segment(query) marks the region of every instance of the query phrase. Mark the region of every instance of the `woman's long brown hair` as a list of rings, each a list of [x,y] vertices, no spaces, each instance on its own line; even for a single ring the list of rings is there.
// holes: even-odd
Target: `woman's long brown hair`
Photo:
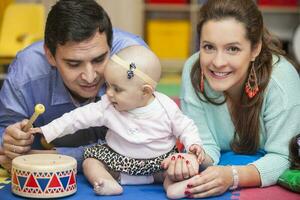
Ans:
[[[232,110],[232,118],[235,128],[234,138],[231,143],[232,150],[237,153],[248,154],[253,154],[258,150],[260,138],[259,136],[260,126],[259,118],[262,106],[264,93],[270,79],[272,71],[272,56],[275,55],[278,57],[278,62],[280,59],[280,55],[285,56],[284,52],[281,48],[281,44],[278,39],[272,37],[268,30],[264,27],[262,14],[253,0],[208,0],[208,2],[201,7],[198,26],[198,32],[200,39],[203,25],[207,22],[211,20],[217,21],[232,18],[242,23],[246,30],[246,37],[251,43],[251,48],[253,49],[262,41],[261,53],[255,58],[254,67],[257,77],[259,92],[255,97],[251,99],[245,94],[244,90],[241,91],[241,97],[239,102],[234,102]],[[199,87],[201,70],[199,58],[191,70],[191,78],[192,84],[197,95],[201,101],[208,101],[208,102],[216,105],[220,105],[225,103],[228,97],[225,92],[225,101],[220,102],[208,96],[205,91],[201,92]],[[249,66],[248,75],[250,71],[250,67]],[[201,97],[200,93],[202,93],[203,97]],[[245,86],[244,82],[243,89]]]

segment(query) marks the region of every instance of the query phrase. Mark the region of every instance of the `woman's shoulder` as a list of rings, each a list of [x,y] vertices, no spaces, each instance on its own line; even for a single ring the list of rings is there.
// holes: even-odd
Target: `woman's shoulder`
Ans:
[[[285,57],[281,56],[273,56],[273,69],[272,73],[271,78],[278,80],[282,79],[283,78],[287,79],[287,81],[299,81],[299,75],[296,69],[291,62],[286,59]]]
[[[199,57],[199,52],[198,52],[194,54],[187,59],[184,65],[182,73],[181,86],[180,98],[183,100],[184,98],[185,100],[189,99],[189,101],[194,101],[194,103],[198,102],[198,98],[196,95],[192,85],[190,74],[192,68],[196,62]]]
[[[183,73],[186,72],[190,72],[191,70],[191,69],[196,62],[199,58],[199,52],[196,52],[187,59],[184,64]]]
[[[289,109],[297,105],[300,105],[300,78],[298,73],[296,69],[286,58],[282,57],[278,57],[274,56],[273,59],[273,67],[272,72],[268,86],[266,90],[265,101],[265,105],[277,104],[278,108],[285,109]]]
[[[300,77],[295,67],[284,57],[275,57],[274,55],[273,60],[273,67],[269,85],[274,87],[278,87],[281,91],[286,93],[286,95],[292,95],[296,92],[300,95]]]

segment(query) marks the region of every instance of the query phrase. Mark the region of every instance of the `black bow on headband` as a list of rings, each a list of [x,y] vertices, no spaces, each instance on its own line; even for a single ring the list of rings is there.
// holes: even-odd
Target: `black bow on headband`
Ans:
[[[134,63],[130,63],[129,68],[129,70],[127,72],[127,78],[130,79],[133,77],[134,77],[134,70],[136,69],[136,65]]]

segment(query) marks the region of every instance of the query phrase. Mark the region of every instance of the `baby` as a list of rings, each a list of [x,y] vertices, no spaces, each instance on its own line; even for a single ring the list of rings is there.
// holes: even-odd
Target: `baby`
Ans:
[[[170,155],[177,153],[175,146],[177,138],[183,143],[187,151],[195,155],[191,161],[185,162],[198,171],[199,163],[204,157],[201,145],[202,145],[197,128],[191,119],[182,114],[182,113],[174,101],[165,95],[155,91],[156,86],[161,74],[161,68],[159,60],[150,50],[142,46],[131,46],[119,52],[118,55],[113,55],[104,71],[107,88],[106,95],[102,96],[101,100],[76,109],[70,112],[42,127],[30,129],[32,133],[41,132],[48,143],[59,137],[74,133],[78,130],[98,126],[106,126],[108,130],[106,137],[106,144],[100,144],[87,148],[84,154],[83,171],[88,180],[93,186],[95,192],[99,195],[117,195],[123,193],[122,184],[131,183],[141,184],[164,181],[164,185],[166,192],[173,183],[169,178],[164,176],[161,166],[161,162]]]

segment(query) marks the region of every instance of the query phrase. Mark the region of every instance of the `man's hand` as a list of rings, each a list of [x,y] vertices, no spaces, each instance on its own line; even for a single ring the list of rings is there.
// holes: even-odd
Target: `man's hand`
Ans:
[[[3,148],[0,146],[0,165],[4,168],[9,172],[11,171],[12,160],[7,157],[4,152]]]
[[[2,144],[5,155],[12,159],[23,154],[27,153],[31,148],[31,146],[34,140],[34,136],[31,133],[22,131],[22,130],[26,125],[28,121],[27,119],[24,120],[11,125],[6,128],[3,134],[3,144]]]

